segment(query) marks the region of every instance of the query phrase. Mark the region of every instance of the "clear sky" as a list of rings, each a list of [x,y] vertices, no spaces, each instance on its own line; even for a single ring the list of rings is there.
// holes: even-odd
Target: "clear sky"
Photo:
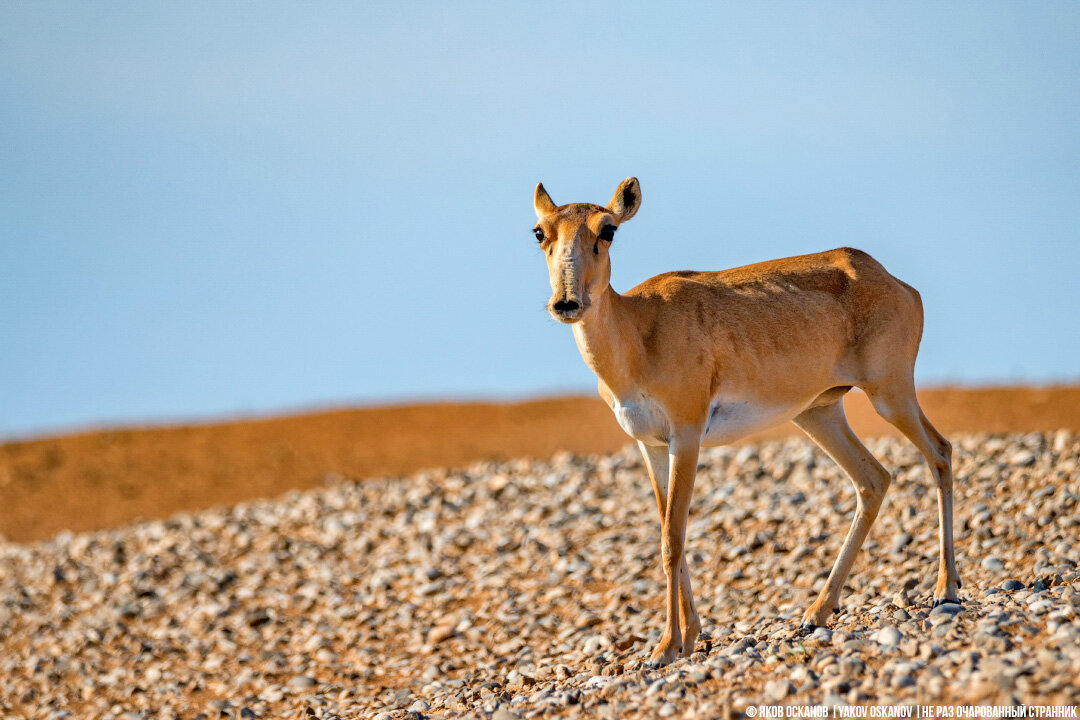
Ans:
[[[922,383],[1075,380],[1080,374],[1080,10],[1076,3],[657,3],[609,3],[2,3],[0,13],[0,436],[112,423],[208,418],[330,405],[439,397],[517,397],[596,388],[567,328],[547,318],[547,272],[532,235],[532,189],[542,179],[556,202],[607,202],[621,178],[636,174],[644,190],[642,211],[620,231],[613,252],[613,284],[620,291],[665,270],[721,268],[849,244],[867,250],[922,293],[928,317],[916,378]]]

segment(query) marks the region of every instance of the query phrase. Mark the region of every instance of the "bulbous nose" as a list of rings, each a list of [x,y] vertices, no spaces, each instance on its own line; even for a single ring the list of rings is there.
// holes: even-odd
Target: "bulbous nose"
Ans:
[[[563,313],[571,313],[577,311],[580,306],[578,302],[574,300],[559,300],[553,304],[553,308],[556,312]]]

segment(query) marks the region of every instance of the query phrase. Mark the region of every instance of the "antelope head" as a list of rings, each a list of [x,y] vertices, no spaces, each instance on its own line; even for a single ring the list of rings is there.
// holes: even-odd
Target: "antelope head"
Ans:
[[[535,187],[534,206],[538,221],[533,231],[546,257],[550,283],[553,293],[548,305],[549,312],[558,321],[570,324],[577,322],[588,310],[593,299],[607,288],[610,278],[609,250],[619,225],[634,216],[641,203],[640,185],[635,177],[622,181],[606,208],[586,202],[556,206],[541,183]]]

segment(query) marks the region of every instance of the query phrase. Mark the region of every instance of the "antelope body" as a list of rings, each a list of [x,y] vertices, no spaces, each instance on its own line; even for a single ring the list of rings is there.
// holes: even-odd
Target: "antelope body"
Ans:
[[[599,378],[599,393],[612,409],[621,427],[638,442],[650,475],[661,520],[661,549],[667,584],[665,632],[651,659],[660,665],[692,652],[700,628],[684,553],[685,530],[700,447],[730,443],[750,433],[793,420],[847,472],[856,488],[857,506],[853,522],[823,590],[803,615],[803,628],[821,625],[839,606],[839,594],[856,555],[876,516],[892,477],[858,440],[846,422],[841,397],[854,386],[865,390],[877,412],[909,438],[926,457],[938,488],[940,553],[934,604],[958,601],[959,582],[953,553],[951,446],[922,413],[915,394],[913,371],[923,326],[922,302],[916,290],[895,278],[866,253],[849,248],[766,262],[718,272],[673,272],[655,276],[622,295],[611,289],[609,252],[617,227],[635,215],[642,201],[638,180],[627,178],[606,207],[581,202],[557,207],[540,183],[533,202],[538,221],[534,231],[546,256],[553,295],[547,308],[555,319],[571,325],[582,357]]]

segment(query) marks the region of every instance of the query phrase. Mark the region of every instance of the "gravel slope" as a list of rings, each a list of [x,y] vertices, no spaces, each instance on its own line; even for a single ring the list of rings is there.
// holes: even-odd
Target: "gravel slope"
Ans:
[[[965,604],[959,615],[928,609],[937,553],[935,494],[921,457],[905,442],[885,438],[868,444],[896,478],[830,628],[800,637],[795,626],[835,558],[854,507],[854,494],[838,468],[807,441],[793,439],[703,452],[688,536],[688,555],[704,629],[694,657],[656,671],[642,666],[662,627],[658,524],[646,474],[635,450],[586,458],[564,455],[547,462],[490,463],[402,478],[338,484],[270,500],[27,545],[0,543],[0,716],[18,718],[105,717],[495,717],[716,717],[758,702],[977,702],[1080,703],[1080,536],[1080,436],[1063,431],[1051,434],[955,436],[957,554]]]
[[[605,403],[595,394],[585,397],[560,397],[510,403],[435,403],[351,409],[173,427],[110,429],[0,444],[0,535],[18,543],[45,540],[64,530],[86,532],[225,505],[319,487],[327,474],[335,473],[347,479],[402,475],[430,468],[461,467],[479,460],[544,459],[561,450],[582,454],[618,452],[629,440]],[[1080,384],[1042,387],[927,388],[919,391],[919,403],[938,429],[950,436],[959,432],[1034,432],[1066,428],[1080,432]],[[845,411],[855,432],[864,437],[890,436],[896,432],[874,412],[864,393],[856,389],[844,396]],[[792,423],[786,423],[747,439],[750,443],[804,435]]]

